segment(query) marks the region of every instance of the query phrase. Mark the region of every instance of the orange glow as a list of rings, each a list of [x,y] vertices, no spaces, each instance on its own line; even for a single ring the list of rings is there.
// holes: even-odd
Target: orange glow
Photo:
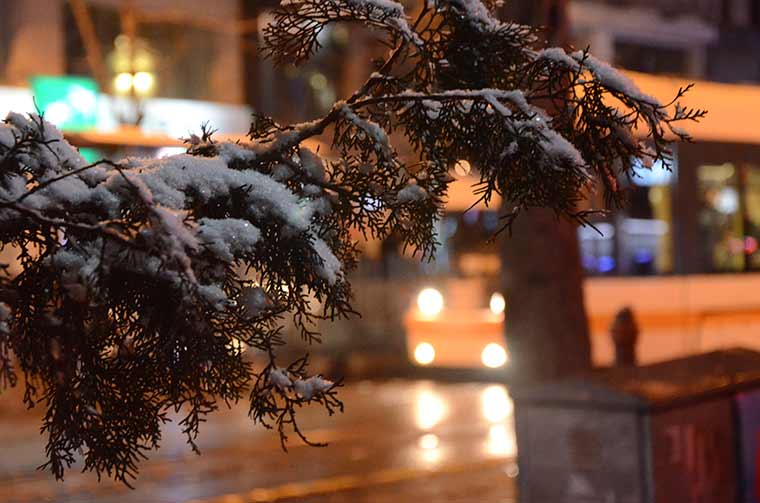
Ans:
[[[483,349],[490,344],[504,344],[503,323],[503,315],[495,315],[488,309],[447,309],[434,319],[423,315],[416,309],[411,309],[407,312],[404,323],[407,336],[410,361],[417,362],[414,351],[419,345],[427,342],[435,346],[435,361],[432,365],[439,367],[483,367],[481,359]]]
[[[708,116],[698,123],[683,124],[682,127],[693,135],[696,140],[707,141],[721,141],[737,143],[760,143],[760,130],[757,126],[755,115],[746,111],[760,109],[760,86],[726,84],[652,75],[626,71],[625,73],[647,94],[654,96],[664,103],[671,102],[680,87],[684,87],[693,82],[695,84],[683,100],[683,105],[708,110]]]

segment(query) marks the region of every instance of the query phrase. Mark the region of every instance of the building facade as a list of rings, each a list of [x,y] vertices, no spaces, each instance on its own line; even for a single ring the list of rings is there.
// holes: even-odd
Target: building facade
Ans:
[[[0,85],[25,86],[33,75],[83,75],[95,78],[104,92],[112,91],[113,78],[117,70],[114,60],[120,58],[119,35],[131,36],[138,40],[142,50],[133,49],[136,58],[151,59],[146,63],[155,75],[155,96],[239,104],[244,102],[241,48],[239,24],[240,15],[238,0],[221,0],[210,2],[199,0],[180,1],[176,0],[74,0],[0,0]]]
[[[756,56],[760,46],[760,3],[756,0],[634,0],[622,1],[599,0],[574,0],[569,3],[569,16],[575,43],[580,46],[590,45],[598,56],[630,70],[662,74],[671,74],[722,82],[743,83],[760,81],[760,62]]]
[[[176,149],[182,143],[177,139],[197,130],[205,122],[222,133],[242,136],[248,129],[251,111],[245,101],[245,84],[243,72],[242,37],[245,29],[238,0],[33,0],[0,0],[0,113],[42,111],[47,119],[68,132],[75,131],[87,133],[86,146],[99,148],[90,155],[154,154],[153,148],[162,145]],[[117,148],[129,145],[138,150]]]

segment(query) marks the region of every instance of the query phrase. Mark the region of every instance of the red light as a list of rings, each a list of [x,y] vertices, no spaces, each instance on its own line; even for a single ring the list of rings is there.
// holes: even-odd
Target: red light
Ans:
[[[746,236],[744,240],[744,250],[747,255],[750,255],[754,253],[758,250],[758,240],[752,236]]]

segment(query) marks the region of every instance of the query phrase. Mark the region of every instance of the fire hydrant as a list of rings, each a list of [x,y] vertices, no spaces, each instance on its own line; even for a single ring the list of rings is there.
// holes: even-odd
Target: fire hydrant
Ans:
[[[614,347],[615,353],[614,366],[631,366],[637,364],[636,355],[636,344],[638,339],[639,331],[632,309],[629,307],[623,307],[616,315],[610,326],[610,334]]]

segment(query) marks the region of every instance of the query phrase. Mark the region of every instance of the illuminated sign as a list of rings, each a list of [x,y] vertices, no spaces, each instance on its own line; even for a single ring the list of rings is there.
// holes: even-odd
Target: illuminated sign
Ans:
[[[82,77],[62,76],[36,76],[31,79],[31,85],[36,105],[39,110],[47,120],[63,130],[72,131],[79,131],[92,129],[96,126],[97,118],[98,85],[91,79]]]

